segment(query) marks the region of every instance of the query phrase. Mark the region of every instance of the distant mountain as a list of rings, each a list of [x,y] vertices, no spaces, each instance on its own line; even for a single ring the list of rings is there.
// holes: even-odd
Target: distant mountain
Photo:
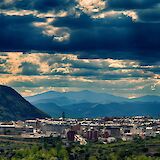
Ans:
[[[56,104],[52,103],[46,103],[36,104],[37,107],[42,110],[48,113],[53,117],[60,117],[63,111],[65,112],[67,117],[77,118],[88,117],[95,117],[114,116],[138,116],[136,115],[143,116],[151,116],[156,117],[160,116],[160,103],[158,102],[127,102],[123,103],[113,103],[107,104],[87,103],[75,104],[63,106],[57,106]]]
[[[104,93],[98,93],[86,90],[82,91],[76,92],[61,92],[51,91],[43,93],[28,97],[25,97],[25,99],[36,104],[37,103],[45,102],[46,103],[54,103],[61,106],[62,105],[74,104],[83,103],[97,103],[104,104],[113,103],[132,102],[160,102],[160,96],[150,95],[148,95],[136,98],[130,99],[122,97]]]
[[[126,98],[116,96],[108,94],[102,93],[98,93],[86,90],[82,91],[76,92],[59,92],[51,91],[36,95],[35,96],[27,97],[26,98],[28,101],[34,104],[45,102],[46,103],[56,103],[56,104],[61,106],[62,105],[72,104],[85,103],[98,103],[103,104],[115,102],[119,102],[117,103],[128,101],[128,99]]]
[[[130,101],[135,102],[160,102],[160,96],[151,95],[147,95],[145,96],[144,96],[136,98],[131,99]]]
[[[66,97],[61,96],[63,97],[52,98],[48,99],[42,99],[34,101],[29,101],[33,104],[44,103],[54,103],[60,106],[74,104],[78,103],[80,102],[72,99],[70,99]]]
[[[12,120],[19,120],[30,119],[39,118],[50,117],[48,116],[50,115],[46,114],[35,107],[27,101],[18,93],[13,89],[9,87],[1,85],[0,86],[0,119],[1,121]]]
[[[66,92],[65,95],[67,98],[71,98],[75,100],[80,101],[82,103],[83,101],[93,103],[102,103],[102,104],[114,102],[123,102],[129,100],[126,98],[121,97],[108,94],[104,93],[98,93],[86,90],[83,91],[75,92]]]
[[[62,113],[62,112],[66,111],[65,112],[69,113],[70,111],[70,110],[66,108],[64,110],[64,108],[53,103],[40,103],[36,104],[36,107],[52,116],[53,117],[58,117],[56,118],[61,117]]]
[[[56,98],[61,96],[61,92],[51,91],[47,91],[49,92],[46,92],[32,96],[26,97],[24,98],[30,102],[36,101],[44,99],[51,99]]]
[[[51,91],[33,96],[31,97],[26,97],[27,100],[40,109],[50,114],[54,117],[59,117],[63,111],[65,111],[69,117],[87,117],[108,116],[124,116],[143,115],[160,116],[160,97],[158,96],[145,96],[137,98],[131,99],[116,96],[108,94],[102,93],[98,93],[86,90],[82,91],[76,92],[59,92]]]

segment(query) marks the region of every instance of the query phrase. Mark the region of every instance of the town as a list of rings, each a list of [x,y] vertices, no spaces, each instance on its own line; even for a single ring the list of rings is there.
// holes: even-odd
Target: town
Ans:
[[[118,140],[128,141],[132,141],[134,137],[138,136],[144,139],[147,137],[154,137],[160,134],[160,119],[156,119],[154,118],[141,116],[131,117],[117,117],[108,118],[110,117],[90,119],[88,118],[82,119],[78,119],[66,118],[62,113],[62,118],[52,118],[40,119],[20,121],[0,122],[0,137],[13,137],[32,138],[51,137],[49,136],[56,137],[61,137],[64,143],[75,142],[79,143],[81,145],[85,145],[89,142],[98,142],[106,144],[107,143],[112,143]]]

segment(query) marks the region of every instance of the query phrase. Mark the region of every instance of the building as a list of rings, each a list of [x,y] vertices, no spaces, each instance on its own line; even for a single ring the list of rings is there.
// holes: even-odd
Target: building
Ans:
[[[120,127],[108,127],[105,129],[109,130],[111,138],[112,137],[117,138],[121,138],[121,134]]]
[[[74,141],[75,139],[75,133],[76,135],[75,131],[70,130],[70,131],[67,132],[67,137],[68,141]]]
[[[92,130],[88,130],[86,134],[87,141],[88,140],[93,141],[97,141],[98,139],[98,131],[96,130],[90,129]]]
[[[146,137],[155,137],[156,135],[155,131],[154,131],[153,127],[146,127],[145,134]]]

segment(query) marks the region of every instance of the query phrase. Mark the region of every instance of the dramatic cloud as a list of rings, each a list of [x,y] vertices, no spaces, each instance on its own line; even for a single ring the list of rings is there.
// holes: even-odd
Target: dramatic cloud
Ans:
[[[88,1],[84,0],[80,0],[78,1],[79,3],[78,7],[84,12],[89,13],[99,12],[104,9],[105,9],[106,5],[106,1],[104,0],[86,0]]]
[[[71,0],[53,0],[55,1],[51,0],[33,0],[35,1],[29,0],[2,0],[0,3],[1,10],[2,9],[15,9],[19,10],[17,9],[30,10],[38,10],[40,12],[47,12],[51,10],[51,11],[55,10],[59,11],[58,10],[64,9],[64,7],[66,7],[65,9],[70,9],[68,8],[74,4],[75,3]]]
[[[89,89],[100,92],[109,92],[113,94],[124,96],[129,96],[132,94],[136,95],[151,94],[158,94],[160,81],[159,82],[160,76],[159,77],[160,67],[157,65],[141,65],[138,61],[132,60],[125,60],[103,59],[79,59],[76,55],[70,54],[45,54],[41,53],[33,54],[24,54],[19,52],[11,53],[0,53],[0,81],[2,84],[9,85],[21,91],[25,95],[34,94],[38,92],[41,92],[52,89],[55,89],[59,91],[68,90],[78,90]]]
[[[130,1],[122,0],[108,0],[108,3],[109,7],[116,9],[144,9],[154,7],[158,5],[160,3],[156,0],[128,0]]]
[[[0,42],[0,51],[25,51],[32,52],[32,51],[53,53],[57,52],[62,53],[66,53],[71,52],[78,55],[82,58],[99,58],[134,59],[146,63],[157,63],[160,56],[159,54],[160,46],[159,38],[160,30],[159,14],[160,4],[157,0],[132,0],[128,1],[122,0],[121,1],[115,0],[87,0],[89,1],[81,0],[33,0],[4,0],[0,2],[1,15],[0,13],[0,33],[1,37]]]
[[[159,94],[160,84],[160,43],[159,39],[160,31],[160,2],[156,0],[68,0],[0,0],[0,83],[12,86],[25,95],[27,95],[54,89],[59,91],[88,89],[100,92],[108,92],[129,97],[147,94]]]

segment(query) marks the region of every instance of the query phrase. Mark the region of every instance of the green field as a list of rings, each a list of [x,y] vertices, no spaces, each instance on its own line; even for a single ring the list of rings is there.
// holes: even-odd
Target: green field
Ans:
[[[143,140],[137,137],[131,142],[125,142],[119,141],[115,143],[109,144],[105,144],[95,143],[91,142],[84,146],[80,146],[80,145],[75,143],[71,143],[67,146],[63,144],[61,138],[50,138],[32,139],[10,138],[6,138],[2,137],[4,138],[0,138],[0,160],[160,160],[160,137],[153,138],[149,138],[145,140]]]

